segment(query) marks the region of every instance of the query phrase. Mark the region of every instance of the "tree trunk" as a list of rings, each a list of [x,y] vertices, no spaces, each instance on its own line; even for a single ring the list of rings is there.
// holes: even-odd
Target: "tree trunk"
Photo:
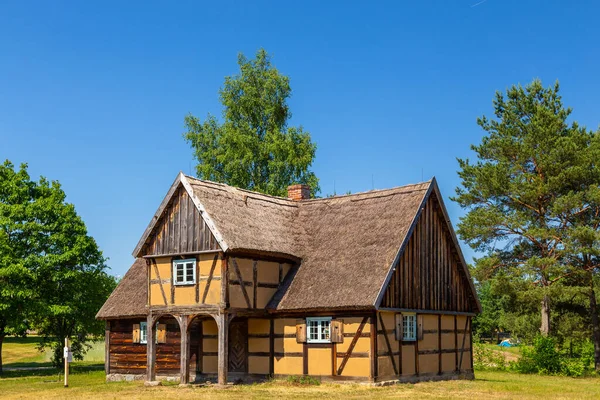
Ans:
[[[541,302],[541,324],[540,331],[543,336],[550,336],[550,301],[548,295],[544,295],[544,296]]]
[[[590,287],[590,299],[589,297],[592,326],[593,338],[594,346],[594,350],[595,370],[600,372],[600,322],[596,300],[595,290],[594,289],[593,282],[591,282]]]
[[[2,351],[3,341],[5,337],[5,335],[2,331],[2,333],[0,333],[0,376],[3,372],[3,368]]]

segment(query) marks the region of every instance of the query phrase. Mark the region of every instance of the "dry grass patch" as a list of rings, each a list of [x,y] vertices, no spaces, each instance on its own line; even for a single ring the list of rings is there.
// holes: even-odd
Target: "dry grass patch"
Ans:
[[[363,385],[349,384],[292,385],[283,381],[275,381],[252,385],[237,385],[227,389],[203,386],[181,387],[176,386],[144,387],[142,382],[121,382],[105,383],[103,371],[80,372],[72,375],[69,388],[64,388],[56,376],[17,377],[0,379],[0,391],[3,399],[62,399],[67,398],[116,399],[126,398],[135,399],[194,399],[200,397],[210,399],[250,399],[289,398],[293,399],[310,398],[347,399],[382,398],[462,399],[467,398],[482,399],[600,399],[600,378],[573,379],[574,378],[525,375],[503,372],[477,372],[475,381],[453,381],[395,385],[386,387],[374,387]]]

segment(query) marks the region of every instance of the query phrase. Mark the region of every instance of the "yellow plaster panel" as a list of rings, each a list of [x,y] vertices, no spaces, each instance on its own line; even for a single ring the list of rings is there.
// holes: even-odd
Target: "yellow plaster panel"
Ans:
[[[164,298],[161,291],[160,286],[159,284],[151,284],[151,297],[150,299],[151,305],[165,305]],[[162,286],[165,291],[165,296],[166,295],[170,296],[170,284],[166,284]],[[167,302],[169,301],[169,297],[167,297]],[[166,291],[167,287],[169,291],[169,292]]]
[[[196,296],[196,287],[197,286],[193,285],[188,286],[175,286],[175,305],[191,305],[196,304],[195,298]]]
[[[240,285],[229,285],[229,298],[230,306],[234,308],[246,308],[248,307]],[[251,291],[251,287],[246,287],[250,300],[252,300]]]
[[[464,351],[461,369],[464,370],[470,370],[471,368],[471,355],[470,351]],[[459,362],[460,360],[460,350],[459,352]]]
[[[272,283],[276,284],[279,283],[279,263],[263,261],[259,261],[257,267],[258,271],[258,282],[265,283]]]
[[[274,338],[274,351],[278,353],[284,352],[285,353],[301,353],[303,350],[303,344],[297,343],[295,338]]]
[[[468,317],[464,316],[457,316],[457,329],[460,330],[464,330],[465,326],[466,318]]]
[[[309,375],[331,375],[332,371],[332,348],[312,348],[308,347],[308,371]]]
[[[426,314],[422,316],[423,318],[423,329],[426,330],[437,330],[438,328],[438,316],[436,315],[432,315]]]
[[[413,345],[403,345],[402,352],[402,369],[403,375],[415,375],[415,349]]]
[[[450,315],[442,315],[442,328],[443,330],[454,329],[454,316]]]
[[[204,338],[203,341],[203,350],[206,352],[217,352],[218,350],[218,339],[214,338]]]
[[[379,357],[378,358],[378,375],[381,376],[388,376],[395,375],[394,369],[390,359],[389,356],[381,356]]]
[[[258,288],[257,291],[257,303],[256,308],[265,308],[277,290],[276,289],[268,288]]]
[[[275,319],[275,333],[278,334],[296,334],[296,319],[286,318],[284,319]]]
[[[448,353],[444,353],[446,354],[442,354],[442,364],[443,372],[451,372],[455,370],[456,362],[454,353],[450,354]]]
[[[250,356],[248,359],[248,365],[249,373],[254,374],[269,374],[269,357],[264,357]]]
[[[423,340],[419,341],[419,350],[437,350],[438,348],[438,334],[436,333],[433,333],[429,334],[424,334],[423,336]]]
[[[450,334],[446,333],[447,334],[442,334],[442,349],[454,349],[455,347],[454,334]]]
[[[269,352],[270,350],[269,339],[267,338],[248,338],[248,351],[251,352]]]
[[[291,375],[303,375],[303,357],[275,357],[274,364],[274,374]]]
[[[357,341],[353,350],[353,352],[370,352],[370,337],[360,337]],[[345,337],[343,343],[337,343],[337,352],[347,352],[353,339],[354,338]],[[384,340],[383,338],[380,340]],[[386,349],[385,351],[387,351],[387,347]]]
[[[157,258],[155,259],[156,263],[161,279],[169,279],[171,278],[172,268],[171,258],[163,257],[161,258]]]
[[[388,350],[387,343],[383,334],[378,334],[377,343],[378,352],[388,352]],[[393,334],[387,334],[388,338],[391,348],[393,352],[398,350],[398,344],[399,342],[395,340],[395,335]]]
[[[243,281],[253,281],[253,260],[249,259],[239,258],[235,258],[240,271]],[[237,280],[237,275],[233,266],[230,269],[230,275],[231,273],[230,279]],[[258,263],[257,266],[258,268]]]
[[[206,335],[217,335],[218,333],[218,328],[215,320],[211,318],[209,318],[202,321],[203,327],[203,334]]]
[[[218,356],[203,356],[202,363],[202,372],[205,373],[217,373]]]
[[[370,377],[370,358],[349,358],[342,372],[341,376],[359,376]],[[339,368],[344,358],[338,357],[337,360],[337,368]]]
[[[380,312],[380,314],[384,323],[386,329],[393,329],[395,326],[395,313],[387,312]],[[378,325],[380,325],[379,316],[378,317]],[[381,328],[383,327],[379,326],[379,329],[383,329]]]
[[[269,334],[270,330],[270,321],[267,319],[248,319],[248,333],[251,334]]]
[[[199,271],[201,276],[209,276],[214,260],[215,254],[201,254],[198,261]],[[221,263],[222,261],[219,257],[216,262],[215,268],[213,272],[213,277],[220,276],[221,272]]]
[[[419,355],[419,373],[431,373],[438,372],[439,365],[438,362],[438,354],[429,354],[425,355]]]
[[[345,317],[339,319],[342,319],[344,324],[343,329],[344,329],[344,333],[355,333],[358,329],[363,318],[359,317],[354,317],[350,318],[346,317]],[[362,332],[363,333],[370,333],[370,326],[369,321],[367,321],[364,326]]]
[[[204,304],[217,304],[220,302],[221,282],[220,280],[212,280],[210,284],[208,292]],[[207,281],[200,281],[199,301],[202,301],[202,297],[206,287]]]

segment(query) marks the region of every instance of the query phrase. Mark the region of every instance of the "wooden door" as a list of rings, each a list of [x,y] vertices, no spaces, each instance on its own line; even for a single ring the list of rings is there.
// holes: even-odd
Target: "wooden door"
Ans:
[[[230,323],[228,352],[229,360],[229,372],[247,372],[247,342],[248,326],[247,319],[235,319]]]

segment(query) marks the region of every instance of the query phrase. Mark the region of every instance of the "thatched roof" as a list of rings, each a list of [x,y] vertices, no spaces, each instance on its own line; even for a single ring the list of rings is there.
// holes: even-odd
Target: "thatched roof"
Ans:
[[[437,189],[435,180],[401,187],[329,198],[295,201],[240,189],[226,185],[197,179],[180,174],[169,191],[171,194],[180,184],[185,187],[222,248],[227,253],[237,252],[278,255],[299,261],[300,265],[294,276],[287,280],[269,304],[270,309],[280,311],[331,309],[373,309],[389,277],[392,266],[428,194]],[[143,262],[136,261],[98,315],[103,318],[108,314],[131,315],[143,312],[146,299],[146,276]],[[151,232],[164,204],[168,202],[168,196],[148,227],[134,252],[134,256],[140,257],[142,245]],[[133,289],[126,295],[129,287]]]
[[[137,258],[130,268],[107,300],[97,314],[96,318],[101,319],[122,318],[144,316],[147,314],[147,284],[146,263],[143,258]]]

